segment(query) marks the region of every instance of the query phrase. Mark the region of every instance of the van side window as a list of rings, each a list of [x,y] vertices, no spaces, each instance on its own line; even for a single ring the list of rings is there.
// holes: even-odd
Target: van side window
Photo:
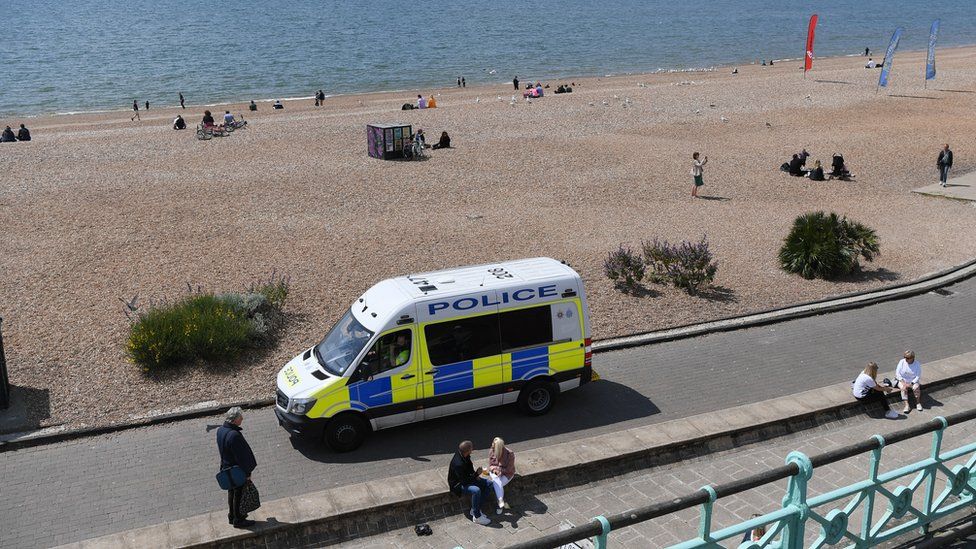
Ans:
[[[402,366],[410,362],[412,345],[412,331],[408,329],[403,329],[381,336],[364,357],[356,374],[365,379]]]
[[[500,324],[501,344],[503,351],[519,348],[550,344],[553,340],[552,314],[549,305],[535,307],[500,313]]]
[[[476,317],[452,320],[429,325],[425,327],[425,333],[428,352],[432,365],[436,366],[477,359],[501,354],[497,314],[490,314]]]

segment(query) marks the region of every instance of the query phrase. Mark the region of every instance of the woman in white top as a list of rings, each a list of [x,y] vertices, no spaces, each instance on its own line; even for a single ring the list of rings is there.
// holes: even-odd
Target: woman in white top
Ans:
[[[704,185],[703,180],[703,167],[707,162],[707,156],[705,156],[703,160],[699,160],[699,152],[693,152],[693,166],[690,174],[693,176],[693,187],[691,195],[693,197],[698,197],[698,188]]]
[[[899,389],[900,389],[904,406],[903,413],[910,413],[909,397],[908,394],[910,389],[914,392],[916,403],[916,409],[921,412],[923,409],[921,402],[921,387],[920,383],[921,375],[921,366],[912,350],[907,350],[898,364],[896,368],[895,375]]]
[[[869,362],[865,369],[858,375],[853,384],[852,392],[854,397],[864,405],[870,416],[872,403],[879,403],[885,411],[885,417],[889,419],[896,419],[900,417],[898,413],[891,410],[885,395],[895,389],[881,386],[876,381],[878,366],[875,362]]]

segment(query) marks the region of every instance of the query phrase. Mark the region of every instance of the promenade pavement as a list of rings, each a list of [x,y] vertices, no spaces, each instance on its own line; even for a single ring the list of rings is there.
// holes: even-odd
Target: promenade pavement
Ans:
[[[293,441],[277,425],[271,408],[247,412],[244,428],[259,463],[254,479],[267,500],[444,466],[460,439],[474,439],[481,456],[493,436],[503,436],[515,449],[527,449],[751,403],[852,379],[867,360],[877,360],[888,377],[905,347],[914,348],[923,363],[976,350],[972,327],[976,322],[976,278],[949,287],[950,295],[930,293],[864,308],[749,329],[600,354],[593,361],[603,380],[563,396],[549,415],[530,419],[509,407],[450,417],[376,433],[362,448],[350,454],[334,454],[317,445]],[[52,546],[222,509],[226,500],[213,481],[217,463],[213,429],[220,425],[218,417],[192,420],[0,453],[0,547]]]
[[[411,527],[343,543],[345,549],[432,548],[500,548],[586,523],[596,515],[610,515],[695,492],[704,485],[728,482],[783,465],[789,452],[798,450],[811,456],[867,439],[874,434],[883,434],[922,423],[938,415],[948,415],[971,409],[976,405],[976,384],[968,382],[968,391],[938,398],[923,412],[914,411],[900,420],[872,419],[862,416],[831,423],[799,433],[665,466],[644,470],[581,486],[524,496],[516,492],[510,500],[511,509],[502,515],[489,514],[493,524],[481,527],[460,514],[428,523],[434,533],[430,536],[418,537]],[[691,539],[697,535],[700,517],[700,506],[611,532],[609,547],[661,548]],[[788,481],[783,480],[732,496],[718,499],[713,508],[713,532],[780,508]],[[808,496],[813,497],[869,478],[869,453],[815,469],[808,487]],[[932,434],[886,446],[883,451],[880,471],[885,472],[928,458]],[[943,452],[976,442],[976,420],[947,428],[943,442]],[[807,522],[807,546],[820,534],[819,524]],[[834,505],[813,509],[823,515],[835,508],[843,508],[851,499],[846,497]],[[879,497],[875,503],[875,521],[887,509],[887,500]],[[851,515],[850,528],[856,532],[861,524],[860,510]],[[909,483],[914,474],[901,482],[885,485],[890,490]],[[923,490],[918,490],[913,500],[916,506],[922,503]],[[939,495],[946,485],[941,475],[935,494]],[[949,468],[966,461],[967,457],[949,462]],[[732,542],[724,544],[736,548],[741,536]],[[593,547],[587,543],[579,543],[581,547]]]

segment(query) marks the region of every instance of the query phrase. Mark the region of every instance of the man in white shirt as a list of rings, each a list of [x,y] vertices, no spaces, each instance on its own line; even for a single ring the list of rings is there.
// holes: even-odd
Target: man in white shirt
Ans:
[[[920,379],[921,377],[921,366],[912,350],[906,350],[904,354],[904,358],[900,360],[896,368],[895,375],[898,386],[900,389],[904,405],[903,413],[907,414],[910,410],[908,392],[910,388],[914,392],[916,403],[916,409],[922,412]]]
[[[876,68],[876,63],[870,57],[865,67],[871,69]]]

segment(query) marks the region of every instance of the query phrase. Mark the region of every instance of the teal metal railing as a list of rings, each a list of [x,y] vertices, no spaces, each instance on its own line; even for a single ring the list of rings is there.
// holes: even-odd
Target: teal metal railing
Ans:
[[[597,549],[607,549],[612,531],[699,505],[701,513],[698,537],[673,546],[678,549],[733,547],[740,549],[798,549],[806,546],[814,549],[849,541],[848,547],[870,547],[913,531],[925,534],[933,522],[966,510],[972,513],[976,498],[976,476],[972,472],[976,463],[976,442],[948,451],[942,452],[943,435],[949,426],[976,419],[976,410],[939,418],[887,436],[875,435],[869,440],[810,457],[798,452],[789,453],[784,466],[726,484],[705,487],[691,494],[607,517],[599,516],[586,524],[513,546],[509,549],[550,549],[589,538]],[[718,499],[772,483],[784,479],[789,479],[781,509],[732,526],[713,531],[712,509]],[[868,479],[821,495],[808,497],[807,487],[817,468],[866,453],[870,456]],[[927,434],[933,434],[928,458],[885,473],[879,472],[883,449],[889,445]],[[746,534],[760,528],[768,528],[759,540],[739,542]],[[886,509],[876,517],[878,504],[887,501]],[[961,459],[965,461],[950,468],[946,463]]]

